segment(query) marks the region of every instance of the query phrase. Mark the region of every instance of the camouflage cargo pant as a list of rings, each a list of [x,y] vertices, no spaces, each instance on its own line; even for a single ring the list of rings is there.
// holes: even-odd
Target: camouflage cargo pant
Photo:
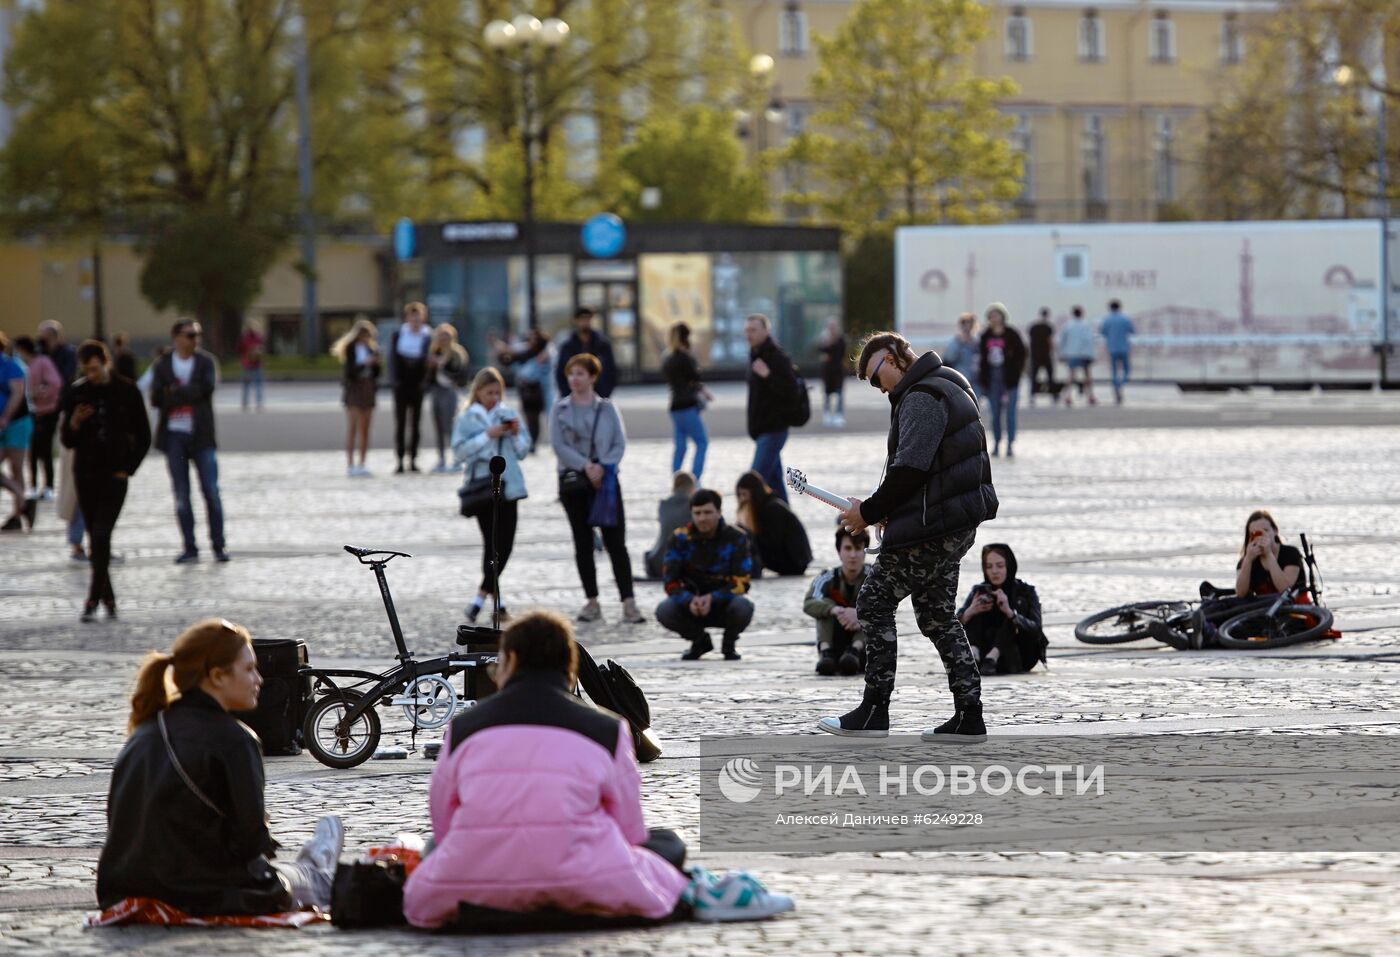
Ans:
[[[960,560],[974,543],[975,530],[907,548],[883,551],[857,596],[857,611],[867,636],[866,683],[887,697],[894,690],[897,660],[896,609],[905,598],[911,596],[919,630],[934,643],[942,660],[956,707],[980,704],[980,677],[977,661],[956,612]]]

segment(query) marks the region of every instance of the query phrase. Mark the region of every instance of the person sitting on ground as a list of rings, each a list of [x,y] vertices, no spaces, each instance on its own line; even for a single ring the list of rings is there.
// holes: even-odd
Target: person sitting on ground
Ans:
[[[853,535],[843,527],[837,529],[835,540],[840,564],[819,576],[814,582],[803,605],[804,612],[817,620],[817,646],[819,657],[815,672],[823,676],[860,674],[864,668],[865,634],[856,612],[856,599],[865,581],[868,569],[865,550],[870,544],[869,534],[863,531]]]
[[[446,732],[428,792],[435,847],[409,877],[403,895],[404,916],[414,927],[437,928],[456,920],[463,904],[500,911],[531,912],[549,909],[588,915],[634,916],[659,921],[689,917],[712,920],[765,917],[792,909],[792,899],[769,893],[753,878],[731,875],[743,888],[723,887],[737,903],[721,907],[720,888],[703,869],[683,870],[686,847],[675,832],[646,828],[630,729],[618,716],[594,708],[572,694],[579,656],[570,625],[558,614],[534,611],[516,620],[502,635],[496,679],[502,690],[453,720]]]
[[[1011,548],[1004,544],[989,544],[983,548],[981,557],[984,579],[972,588],[958,613],[970,643],[978,655],[981,675],[1021,673],[1032,670],[1037,663],[1046,661],[1047,640],[1043,632],[1041,607],[1035,588],[1017,577],[1017,560]]]
[[[683,660],[697,660],[714,647],[705,627],[723,626],[722,650],[725,660],[740,660],[735,644],[753,617],[753,604],[747,596],[752,568],[748,539],[740,530],[725,523],[721,515],[722,498],[717,491],[701,488],[690,499],[690,522],[672,532],[666,549],[662,575],[667,596],[656,609],[657,622],[691,642],[691,648],[682,655]]]
[[[674,473],[672,494],[658,502],[658,532],[654,545],[645,553],[645,571],[648,578],[661,579],[663,561],[669,541],[673,533],[687,524],[690,519],[690,499],[696,488],[695,478],[687,471],[682,470]]]
[[[1148,633],[1176,650],[1193,650],[1217,646],[1217,626],[1255,603],[1257,599],[1278,594],[1306,580],[1303,576],[1304,557],[1298,548],[1282,544],[1277,523],[1269,512],[1261,509],[1251,513],[1247,519],[1240,559],[1236,566],[1236,579],[1233,587],[1218,587],[1207,581],[1200,584],[1201,602],[1184,631],[1161,621],[1149,622]],[[1298,603],[1311,603],[1311,597],[1305,590],[1298,598]]]
[[[759,577],[764,569],[779,575],[803,575],[812,558],[811,547],[805,528],[786,502],[777,496],[755,469],[740,475],[736,485],[737,511],[736,523],[750,538],[755,577]]]
[[[196,916],[270,914],[306,906],[329,907],[332,882],[343,841],[343,826],[338,816],[323,817],[293,863],[270,862],[279,844],[269,835],[264,804],[264,770],[258,736],[229,713],[255,709],[262,682],[248,629],[221,619],[209,619],[192,625],[177,638],[169,652],[150,654],[142,665],[131,700],[130,735],[114,764],[107,805],[108,832],[97,866],[97,897],[104,910],[128,898],[157,899]],[[171,683],[178,695],[169,697]]]

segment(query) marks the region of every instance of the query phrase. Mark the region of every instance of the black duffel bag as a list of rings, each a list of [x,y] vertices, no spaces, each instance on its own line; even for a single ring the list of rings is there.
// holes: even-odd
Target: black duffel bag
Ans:
[[[342,863],[337,866],[333,884],[331,911],[332,922],[336,927],[357,928],[396,926],[406,924],[403,912],[403,891],[407,873],[402,862],[377,860],[366,862]]]

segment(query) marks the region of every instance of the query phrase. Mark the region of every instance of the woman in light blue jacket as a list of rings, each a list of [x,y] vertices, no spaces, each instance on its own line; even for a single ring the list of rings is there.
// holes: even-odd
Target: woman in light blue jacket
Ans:
[[[503,572],[512,550],[518,522],[518,502],[528,496],[520,461],[530,450],[532,438],[517,413],[502,403],[505,386],[504,379],[494,367],[486,367],[477,374],[472,384],[468,403],[457,416],[453,429],[452,448],[456,463],[465,463],[464,489],[476,478],[488,476],[490,459],[499,454],[505,459],[502,500],[499,505],[499,521],[495,528],[495,543],[498,563],[497,578]],[[476,515],[482,537],[483,575],[478,594],[465,611],[468,621],[476,621],[488,595],[496,602],[502,624],[510,618],[493,587],[490,548],[493,519],[491,509],[486,509]]]

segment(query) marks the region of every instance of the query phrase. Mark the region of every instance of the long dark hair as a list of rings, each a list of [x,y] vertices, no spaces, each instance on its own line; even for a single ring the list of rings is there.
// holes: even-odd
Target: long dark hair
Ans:
[[[758,515],[761,509],[773,495],[773,491],[756,470],[751,469],[740,475],[736,483],[736,491],[741,490],[748,491],[750,499],[749,510],[750,521],[752,526],[751,531],[756,537],[760,532]]]
[[[1269,511],[1258,508],[1250,514],[1246,522],[1244,532],[1244,538],[1241,550],[1241,558],[1248,548],[1250,540],[1249,528],[1255,521],[1263,519],[1268,521],[1274,532],[1275,543],[1281,546],[1281,535],[1278,524]]]

